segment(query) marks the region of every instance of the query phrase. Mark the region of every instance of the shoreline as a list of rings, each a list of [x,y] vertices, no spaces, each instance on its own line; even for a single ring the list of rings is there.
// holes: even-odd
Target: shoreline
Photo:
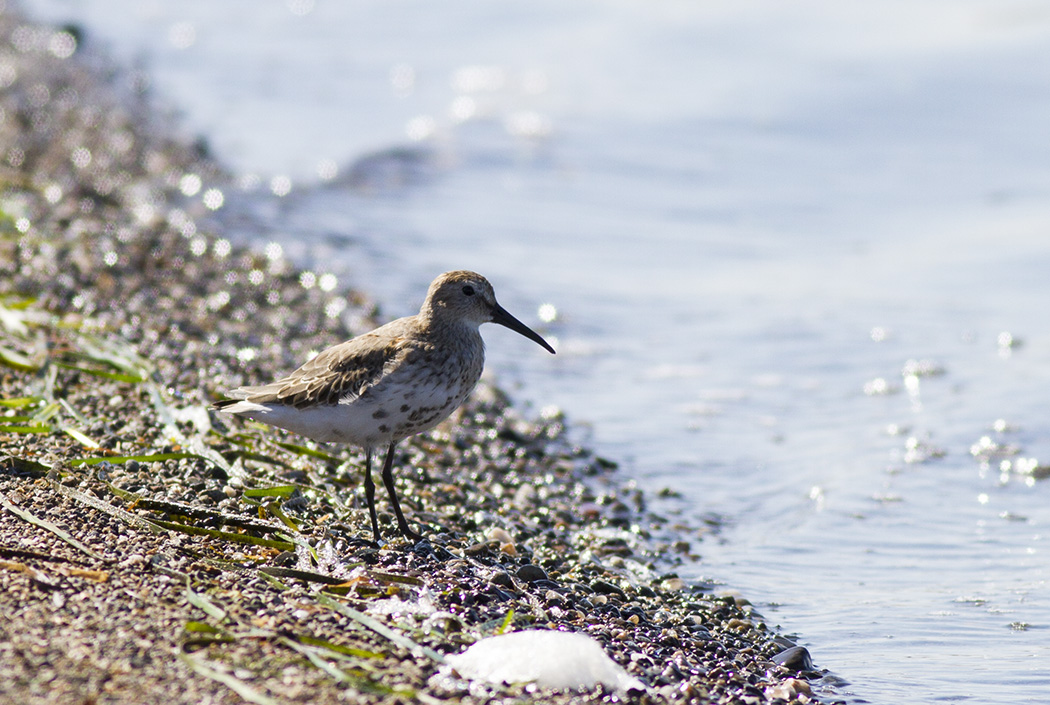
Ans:
[[[595,637],[614,661],[649,687],[630,699],[658,702],[811,702],[817,678],[804,650],[777,634],[743,599],[713,595],[672,573],[688,556],[611,463],[569,443],[560,418],[539,422],[520,417],[499,390],[483,384],[452,422],[400,444],[397,478],[406,513],[432,527],[426,542],[372,547],[357,471],[360,455],[249,424],[225,422],[206,410],[219,391],[295,368],[312,352],[373,327],[377,318],[368,298],[333,280],[307,284],[278,250],[252,251],[200,226],[210,210],[204,199],[186,197],[185,177],[199,179],[201,194],[228,188],[225,172],[148,110],[149,97],[116,83],[130,78],[77,48],[75,32],[29,24],[8,11],[0,14],[0,315],[0,603],[9,617],[0,629],[0,695],[25,703],[93,699],[97,702],[379,702],[392,700],[522,701],[537,696],[528,686],[482,686],[446,674],[428,653],[452,654],[497,631],[542,628],[582,632]],[[585,702],[617,697],[601,686],[583,693],[538,691],[546,702]],[[420,648],[393,641],[331,605],[331,600],[380,622]],[[391,536],[389,508],[381,504],[384,533]]]

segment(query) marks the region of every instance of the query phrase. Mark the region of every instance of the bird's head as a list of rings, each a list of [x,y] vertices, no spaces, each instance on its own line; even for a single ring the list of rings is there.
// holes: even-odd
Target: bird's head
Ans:
[[[505,310],[496,300],[493,288],[486,278],[474,272],[463,270],[445,272],[431,283],[423,309],[424,313],[432,317],[458,321],[476,327],[486,322],[494,322],[515,331],[539,344],[553,354],[555,350],[540,336]]]

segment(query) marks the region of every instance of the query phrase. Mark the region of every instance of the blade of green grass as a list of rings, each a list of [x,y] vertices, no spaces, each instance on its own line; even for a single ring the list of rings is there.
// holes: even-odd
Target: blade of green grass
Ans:
[[[497,635],[503,635],[512,624],[514,619],[515,613],[512,607],[508,611],[502,623],[495,633]]]
[[[251,451],[235,451],[237,457],[244,460],[252,460],[284,468],[291,468],[290,464],[286,462],[268,455]]]
[[[91,425],[90,424],[89,420],[73,407],[65,398],[57,400],[60,404],[71,417],[79,424],[83,426]]]
[[[272,548],[280,550],[294,550],[295,544],[290,541],[275,539],[268,539],[245,534],[238,534],[212,529],[207,529],[184,524],[153,519],[151,523],[169,530],[194,535],[206,536],[232,542]]]
[[[106,365],[136,378],[140,381],[146,380],[152,371],[153,367],[151,363],[138,355],[136,350],[129,344],[120,339],[109,339],[81,332],[76,355],[84,359],[90,360],[98,364]]]
[[[272,576],[260,571],[258,575],[282,592],[289,590],[290,586]]]
[[[386,654],[338,644],[322,639],[305,635],[296,635],[295,637],[300,643],[328,650],[341,655],[358,658],[371,659],[381,659],[386,658]]]
[[[18,409],[36,405],[43,401],[41,397],[31,396],[27,397],[23,397],[4,399],[0,399],[0,407],[11,408]]]
[[[44,463],[14,456],[0,456],[0,461],[9,463],[12,469],[25,473],[34,473],[41,476],[47,475],[53,467]]]
[[[344,583],[344,579],[294,568],[289,568],[278,566],[266,566],[259,568],[258,573],[278,577],[291,578],[299,580],[327,585],[336,585]]]
[[[11,426],[0,424],[0,432],[6,433],[21,434],[39,433],[44,434],[50,433],[54,431],[54,427],[47,425],[33,425],[21,426],[15,425]]]
[[[182,642],[183,649],[189,646],[209,646],[213,644],[222,644],[235,642],[237,638],[223,630],[203,622],[195,621],[188,621],[183,628],[184,632]]]
[[[32,417],[39,423],[45,423],[54,417],[61,409],[61,405],[57,402],[54,401],[49,403],[36,412]]]
[[[131,456],[106,456],[82,458],[76,459],[69,461],[69,466],[92,465],[106,462],[114,464],[121,464],[132,461],[144,463],[149,462],[158,462],[168,460],[174,460],[188,458],[200,458],[197,454],[185,452],[167,453]]]
[[[71,536],[67,532],[50,522],[39,518],[26,510],[21,509],[11,503],[6,496],[0,493],[0,505],[23,520],[29,523],[51,532],[63,541],[78,549],[87,555],[97,560],[105,560],[101,556]]]
[[[256,705],[280,705],[278,701],[260,692],[240,679],[233,675],[213,668],[202,658],[196,658],[179,650],[178,658],[191,669],[200,675],[223,684],[232,690],[245,700]]]
[[[301,532],[300,531],[298,524],[284,513],[281,509],[277,501],[270,501],[263,505],[270,514],[285,524],[288,528],[297,533]]]
[[[57,482],[51,482],[53,489],[59,493],[105,513],[128,524],[148,531],[152,533],[161,533],[165,530],[155,522],[135,515],[121,508],[112,505],[96,497],[65,486]]]
[[[70,426],[66,426],[61,428],[62,431],[84,446],[91,449],[99,449],[101,445],[75,428]]]
[[[229,475],[232,471],[232,465],[217,451],[203,442],[202,438],[198,435],[188,439],[180,430],[171,406],[165,401],[163,393],[158,385],[151,382],[147,387],[153,405],[163,426],[165,435],[199,456],[210,461]]]
[[[107,370],[84,365],[80,365],[59,360],[55,360],[51,363],[57,367],[82,372],[106,379],[123,382],[132,383],[139,383],[143,382],[148,378],[137,375],[123,372],[112,372]]]
[[[307,646],[287,637],[282,637],[280,640],[283,644],[306,657],[316,667],[338,681],[352,685],[358,691],[387,695],[404,695],[410,700],[414,699],[414,691],[399,691],[371,680],[364,676],[348,673],[330,663],[317,653],[317,649]]]
[[[184,630],[188,632],[218,634],[225,634],[225,631],[207,623],[196,621],[189,621],[184,626]]]
[[[199,520],[210,520],[218,522],[225,526],[233,526],[241,529],[257,531],[263,533],[276,533],[281,527],[263,520],[248,518],[240,515],[226,514],[221,511],[187,503],[168,500],[160,500],[141,496],[135,493],[120,489],[111,484],[107,484],[107,488],[115,495],[126,501],[134,502],[135,508],[166,513],[171,516],[182,517]]]
[[[283,485],[264,488],[247,489],[243,492],[243,496],[250,497],[279,497],[286,498],[292,495],[298,488],[296,485]]]
[[[320,603],[334,610],[391,641],[405,648],[415,655],[429,658],[438,663],[445,664],[445,657],[432,649],[419,644],[403,634],[354,609],[323,593],[318,593],[317,598]]]
[[[372,570],[368,572],[369,577],[383,583],[395,583],[416,586],[421,586],[424,584],[422,580],[413,576],[401,575]]]
[[[184,591],[184,595],[189,603],[201,610],[214,619],[221,622],[227,620],[227,615],[226,611],[217,606],[208,598],[204,595],[188,588]]]
[[[11,348],[0,346],[0,363],[17,370],[22,371],[30,372],[38,370],[39,366],[33,363],[29,357]]]

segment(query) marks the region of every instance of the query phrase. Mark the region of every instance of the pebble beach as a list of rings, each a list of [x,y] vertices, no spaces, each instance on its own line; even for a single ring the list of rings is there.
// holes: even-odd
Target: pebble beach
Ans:
[[[80,49],[76,29],[33,25],[9,9],[0,13],[0,584],[0,700],[23,703],[454,702],[609,702],[798,703],[834,700],[831,677],[744,599],[681,579],[676,568],[703,556],[703,530],[667,517],[662,498],[642,494],[609,460],[572,442],[564,417],[529,418],[494,384],[485,383],[448,423],[399,445],[397,487],[407,514],[431,528],[423,542],[372,544],[356,449],[320,445],[257,424],[221,419],[209,408],[225,389],[268,381],[316,352],[388,320],[353,283],[304,276],[277,246],[255,251],[233,244],[207,217],[233,181],[202,144],[179,132],[177,120],[157,109],[141,76]],[[488,636],[537,629],[588,634],[641,688],[549,689],[534,683],[485,683],[465,677],[444,660]],[[212,199],[186,199],[187,177],[213,193]],[[393,517],[382,503],[379,521],[385,536],[394,537]]]

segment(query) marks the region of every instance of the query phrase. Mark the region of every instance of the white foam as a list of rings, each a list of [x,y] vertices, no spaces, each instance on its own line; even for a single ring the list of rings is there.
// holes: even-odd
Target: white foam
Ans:
[[[543,688],[589,690],[601,684],[620,692],[646,689],[643,683],[630,675],[608,657],[597,640],[584,634],[545,630],[529,630],[485,638],[479,641],[460,654],[448,657],[447,661],[462,677],[493,683],[533,683]]]

